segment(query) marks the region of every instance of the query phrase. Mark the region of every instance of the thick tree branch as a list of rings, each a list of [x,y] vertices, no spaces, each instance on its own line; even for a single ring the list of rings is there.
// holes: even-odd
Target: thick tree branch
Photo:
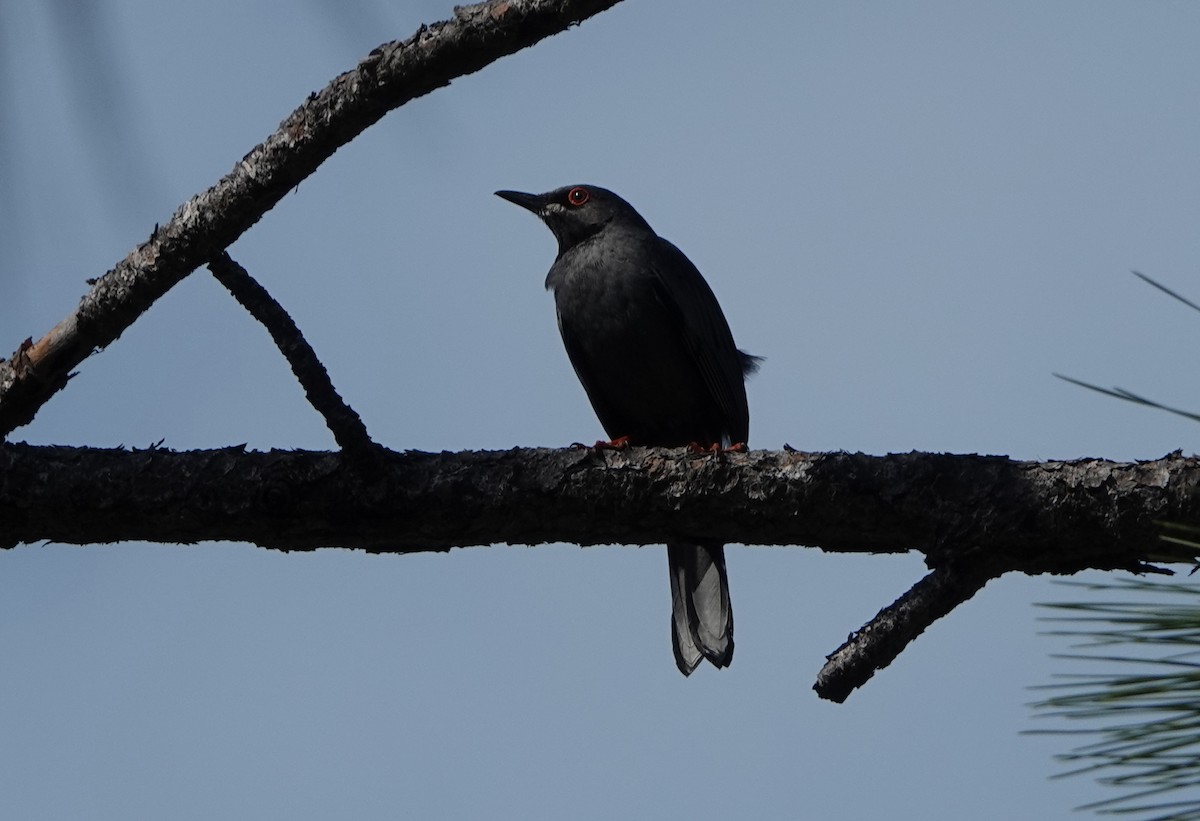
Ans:
[[[923,552],[930,567],[986,560],[991,567],[1033,573],[1138,567],[1151,554],[1162,554],[1155,521],[1200,521],[1200,461],[1175,454],[1153,462],[1018,462],[1005,457],[913,453],[882,456],[757,451],[713,457],[660,448],[602,452],[544,449],[430,454],[384,451],[384,474],[366,482],[339,453],[293,451],[249,452],[239,448],[185,452],[52,447],[0,444],[0,547],[43,540],[80,544],[126,540],[169,542],[236,540],[288,551],[334,546],[403,553],[496,543],[652,544],[686,536],[761,545],[807,545],[837,552]]]
[[[0,548],[43,540],[81,544],[130,540],[165,542],[236,540],[288,551],[337,546],[404,554],[499,542],[534,544],[549,542],[651,544],[689,535],[753,545],[808,545],[839,552],[923,552],[932,572],[829,656],[814,688],[823,697],[839,701],[889,663],[923,630],[1003,572],[1071,573],[1087,569],[1145,570],[1147,561],[1191,561],[1191,552],[1158,539],[1158,522],[1200,522],[1200,460],[1175,454],[1152,462],[1118,463],[1092,459],[1067,462],[1016,462],[1003,457],[911,453],[879,457],[844,453],[763,452],[706,456],[665,449],[610,451],[545,449],[433,454],[381,450],[370,474],[354,469],[354,460],[340,453],[298,452],[111,450],[0,444]]]
[[[313,407],[321,414],[340,447],[364,464],[372,462],[380,447],[371,440],[362,419],[338,394],[325,368],[288,313],[243,267],[222,250],[208,265],[214,276],[254,318],[264,326],[287,361]]]
[[[311,95],[264,142],[255,147],[219,182],[182,205],[164,227],[156,226],[149,239],[95,283],[76,309],[36,342],[31,339],[22,344],[10,360],[0,360],[0,439],[32,420],[40,406],[65,385],[71,373],[91,352],[108,346],[154,302],[190,272],[230,245],[334,152],[394,108],[558,32],[616,4],[617,0],[497,0],[456,9],[454,19],[422,28],[409,39],[379,46],[353,70],[334,79],[325,89]]]

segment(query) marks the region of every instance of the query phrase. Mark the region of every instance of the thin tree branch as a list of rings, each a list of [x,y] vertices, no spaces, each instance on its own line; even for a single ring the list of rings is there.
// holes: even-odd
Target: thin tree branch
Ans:
[[[822,698],[841,703],[857,688],[865,684],[876,672],[888,666],[902,650],[935,621],[950,613],[958,605],[968,600],[996,575],[995,571],[985,570],[979,565],[967,564],[963,566],[951,564],[932,571],[896,601],[882,610],[828,657],[813,686],[814,691]]]
[[[222,251],[211,260],[208,267],[214,276],[254,318],[264,326],[287,361],[313,407],[321,414],[340,447],[355,458],[365,463],[373,460],[380,446],[372,441],[361,418],[338,394],[325,368],[288,313],[243,267]]]
[[[454,19],[422,27],[408,40],[388,43],[375,49],[354,69],[334,79],[324,90],[313,94],[263,142],[251,150],[224,178],[180,207],[165,226],[156,226],[148,239],[95,283],[74,311],[37,341],[27,340],[10,360],[0,360],[0,439],[32,420],[38,409],[66,383],[72,370],[94,351],[110,345],[144,311],[184,277],[231,244],[337,150],[393,109],[577,23],[616,4],[617,0],[496,0],[455,9]]]

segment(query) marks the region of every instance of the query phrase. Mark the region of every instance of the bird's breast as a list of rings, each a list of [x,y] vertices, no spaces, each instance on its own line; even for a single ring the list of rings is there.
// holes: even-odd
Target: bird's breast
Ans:
[[[570,274],[559,279],[554,286],[559,328],[569,357],[609,436],[631,436],[637,444],[678,445],[707,438],[716,442],[721,435],[713,421],[716,411],[693,352],[688,348],[681,328],[659,299],[650,274],[620,269],[590,271],[577,267]]]

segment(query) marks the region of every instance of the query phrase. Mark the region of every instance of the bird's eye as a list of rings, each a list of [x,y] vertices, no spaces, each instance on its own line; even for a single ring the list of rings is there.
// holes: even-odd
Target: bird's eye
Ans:
[[[581,206],[587,202],[590,198],[590,193],[586,188],[577,186],[569,190],[567,194],[567,203],[576,207]]]

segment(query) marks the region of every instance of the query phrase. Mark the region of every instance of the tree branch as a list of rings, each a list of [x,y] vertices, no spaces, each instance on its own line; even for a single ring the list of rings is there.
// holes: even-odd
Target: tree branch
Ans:
[[[876,672],[888,666],[908,644],[915,640],[927,627],[970,598],[998,573],[985,570],[979,565],[960,566],[952,564],[935,569],[893,603],[882,610],[865,626],[851,635],[843,645],[829,655],[812,688],[820,697],[841,703],[857,688],[866,683]]]
[[[312,95],[215,185],[182,205],[164,227],[156,226],[149,239],[94,283],[75,310],[38,341],[25,340],[10,360],[0,360],[0,440],[17,427],[29,423],[41,406],[68,381],[71,371],[93,352],[112,343],[139,315],[185,276],[231,244],[338,149],[396,107],[575,24],[614,5],[619,0],[496,0],[455,9],[455,19],[421,27],[409,40],[388,43],[375,49],[354,69],[334,79],[325,89]]]
[[[78,544],[134,540],[161,542],[242,541],[280,550],[310,550],[330,545],[404,554],[495,543],[656,544],[678,536],[763,545],[807,545],[833,552],[900,553],[918,549],[932,568],[985,560],[999,571],[1071,573],[1089,568],[1138,570],[1149,556],[1162,557],[1168,546],[1157,539],[1157,520],[1200,521],[1200,459],[1173,454],[1156,461],[1125,463],[1091,459],[1066,462],[1018,462],[1005,457],[914,453],[879,456],[843,453],[812,454],[762,451],[713,457],[657,447],[598,452],[563,449],[524,449],[436,454],[383,450],[384,473],[366,482],[340,453],[301,451],[249,452],[240,447],[194,451],[99,449],[0,444],[0,548],[43,540]]]
[[[214,276],[255,319],[263,324],[290,366],[311,405],[321,414],[340,447],[363,464],[372,462],[380,447],[372,441],[361,418],[338,394],[325,368],[288,313],[243,267],[222,250],[208,265]]]
[[[1193,561],[1191,549],[1159,540],[1158,521],[1200,522],[1200,459],[1173,454],[1152,462],[1120,463],[1091,459],[1062,462],[1017,462],[1004,457],[913,453],[882,456],[761,451],[707,457],[682,450],[634,448],[623,451],[520,449],[500,452],[398,453],[380,448],[370,475],[354,468],[354,460],[339,452],[248,452],[240,447],[206,451],[120,450],[0,444],[0,548],[43,540],[80,544],[133,540],[161,542],[242,541],[287,551],[336,546],[396,554],[496,543],[652,544],[687,536],[760,545],[807,545],[837,552],[899,553],[919,549],[933,571],[830,655],[814,687],[821,696],[839,701],[889,663],[928,626],[1003,572],[1072,573],[1087,569],[1145,571],[1147,561]]]

